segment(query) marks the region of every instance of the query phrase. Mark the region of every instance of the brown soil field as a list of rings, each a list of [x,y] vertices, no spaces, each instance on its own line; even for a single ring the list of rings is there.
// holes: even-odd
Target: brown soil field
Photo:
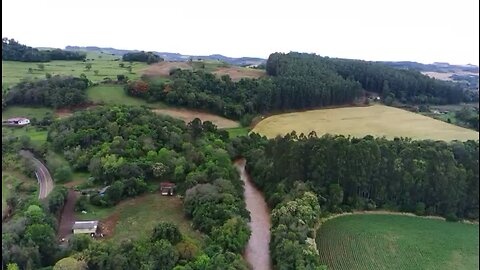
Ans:
[[[170,109],[153,109],[152,111],[159,114],[165,114],[182,120],[187,123],[191,122],[193,119],[198,118],[202,120],[202,122],[206,121],[210,121],[214,124],[219,128],[230,128],[239,127],[239,123],[235,121],[216,115],[208,113],[191,110],[180,108]]]
[[[186,69],[192,69],[192,67],[189,63],[185,62],[172,62],[164,61],[162,62],[150,65],[146,68],[142,70],[142,73],[147,76],[157,76],[168,77],[171,69],[177,69],[175,68]]]
[[[266,74],[264,70],[254,69],[235,66],[231,66],[233,67],[223,67],[219,68],[212,73],[216,74],[219,77],[223,75],[228,75],[231,77],[232,81],[238,81],[243,78],[259,78],[265,76],[266,76]]]

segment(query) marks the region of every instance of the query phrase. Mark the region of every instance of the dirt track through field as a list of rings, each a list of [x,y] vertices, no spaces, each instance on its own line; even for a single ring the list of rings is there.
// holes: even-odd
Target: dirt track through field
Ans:
[[[244,193],[247,210],[250,212],[251,220],[249,224],[251,231],[251,235],[244,252],[244,257],[252,267],[255,270],[267,270],[272,269],[269,248],[271,223],[269,210],[262,193],[254,185],[245,169],[246,161],[245,159],[240,159],[234,163],[240,175],[241,179],[245,184],[245,189]]]

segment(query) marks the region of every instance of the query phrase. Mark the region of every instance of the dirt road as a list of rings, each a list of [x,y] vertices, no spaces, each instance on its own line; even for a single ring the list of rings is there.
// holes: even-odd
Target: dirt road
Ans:
[[[74,211],[75,209],[75,205],[77,198],[77,194],[74,190],[70,189],[68,195],[67,200],[62,211],[59,228],[58,231],[58,238],[61,239],[66,237],[72,233],[72,229],[75,221]]]
[[[36,169],[35,170],[35,174],[39,183],[40,188],[39,189],[39,199],[45,199],[48,195],[53,189],[54,185],[53,180],[48,170],[44,164],[34,157],[33,153],[29,151],[25,150],[20,150],[19,154],[24,157],[30,159],[33,163]]]
[[[254,270],[268,270],[272,269],[269,248],[271,222],[270,219],[270,212],[264,198],[262,193],[256,188],[246,172],[245,167],[246,162],[245,159],[240,159],[235,162],[235,165],[240,174],[241,179],[245,184],[245,189],[244,194],[246,202],[246,206],[251,215],[251,222],[249,223],[252,233],[244,253],[244,256]]]

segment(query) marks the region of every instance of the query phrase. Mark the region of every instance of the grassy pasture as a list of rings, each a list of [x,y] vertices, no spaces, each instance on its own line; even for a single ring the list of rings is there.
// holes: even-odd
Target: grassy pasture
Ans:
[[[37,130],[33,127],[29,126],[24,126],[26,127],[2,127],[2,131],[3,135],[8,135],[18,137],[25,135],[29,137],[32,144],[32,145],[36,146],[40,146],[45,143],[46,143],[47,137],[48,132],[45,130]]]
[[[425,116],[400,109],[381,105],[375,105],[367,107],[355,107],[315,110],[300,112],[288,113],[276,115],[266,118],[256,125],[253,131],[271,138],[279,135],[283,135],[295,130],[297,134],[303,133],[307,136],[311,131],[315,131],[319,137],[325,133],[349,135],[356,137],[363,137],[367,135],[371,135],[375,137],[385,137],[391,139],[395,137],[409,137],[413,139],[427,139],[451,141],[452,140],[460,140],[462,141],[479,139],[479,133],[469,129],[463,128],[437,120]]]
[[[39,120],[46,116],[47,113],[53,113],[53,109],[45,107],[36,107],[22,106],[18,106],[14,105],[16,106],[9,106],[5,109],[2,112],[2,120],[9,119],[7,118],[21,117],[25,117],[30,119],[35,117]]]
[[[479,226],[471,224],[453,223],[437,220],[410,216],[371,214],[358,214],[338,217],[325,222],[317,233],[317,246],[319,251],[321,262],[327,264],[328,269],[336,270],[351,269],[396,269],[400,270],[431,269],[479,269]]]
[[[98,82],[107,77],[116,80],[116,76],[122,74],[127,76],[131,79],[138,79],[142,74],[141,70],[143,70],[147,65],[146,63],[136,62],[132,62],[132,74],[126,68],[131,64],[128,62],[121,62],[121,56],[95,52],[87,52],[87,62],[77,61],[69,61],[59,60],[43,63],[45,69],[41,71],[37,64],[41,63],[33,63],[13,61],[2,61],[2,82],[10,86],[19,82],[24,78],[35,79],[33,78],[44,79],[46,73],[50,73],[52,75],[64,75],[79,76],[83,73],[91,80],[94,82]],[[89,62],[92,66],[88,72],[84,66]],[[118,65],[121,63],[125,64],[123,68]],[[29,68],[32,68],[32,73],[29,73]],[[95,74],[95,70],[98,70],[98,75]],[[116,62],[115,59],[120,59]]]
[[[162,102],[148,103],[144,100],[139,98],[132,97],[127,95],[124,90],[122,85],[102,85],[91,87],[87,89],[87,95],[89,100],[96,103],[115,104],[121,104],[135,106],[145,106],[155,108],[163,108],[167,106]]]

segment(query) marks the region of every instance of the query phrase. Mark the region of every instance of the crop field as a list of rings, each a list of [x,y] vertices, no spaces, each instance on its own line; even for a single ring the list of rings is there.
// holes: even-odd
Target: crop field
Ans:
[[[83,72],[92,82],[97,82],[101,81],[105,78],[110,78],[116,80],[116,76],[121,74],[126,76],[130,79],[137,79],[142,75],[142,71],[147,65],[146,63],[132,62],[132,74],[127,68],[131,63],[121,61],[121,56],[94,52],[87,52],[87,62],[77,61],[69,61],[59,60],[42,63],[35,63],[12,61],[2,61],[2,83],[6,84],[9,86],[19,82],[24,78],[35,79],[33,78],[44,79],[47,72],[53,75],[63,75],[80,76]],[[90,70],[85,69],[86,64],[91,64],[92,66]],[[43,64],[44,68],[40,69],[39,64]],[[124,67],[120,67],[119,63],[123,63]],[[94,71],[98,71],[97,75]]]
[[[272,138],[278,135],[284,135],[294,130],[298,135],[302,133],[308,135],[311,131],[315,131],[319,137],[324,134],[335,134],[350,135],[356,137],[363,137],[367,135],[371,135],[375,137],[384,137],[391,139],[398,137],[408,137],[414,139],[427,139],[451,141],[452,140],[458,140],[462,141],[479,139],[479,133],[475,131],[450,124],[418,114],[396,108],[380,105],[374,105],[367,107],[353,107],[329,109],[317,110],[280,114],[265,118],[256,125],[253,131]]]
[[[336,270],[351,269],[397,269],[420,270],[433,269],[437,270],[446,269],[479,269],[479,226],[473,224],[453,223],[439,220],[408,216],[396,215],[366,214],[358,214],[338,217],[325,222],[317,233],[317,246],[319,251],[321,262],[327,265],[328,269]]]

